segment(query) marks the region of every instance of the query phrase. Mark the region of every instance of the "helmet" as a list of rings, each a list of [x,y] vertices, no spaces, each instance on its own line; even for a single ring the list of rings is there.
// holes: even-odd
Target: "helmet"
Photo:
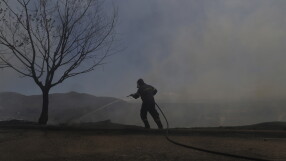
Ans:
[[[143,85],[145,84],[143,80],[144,79],[139,78],[141,79],[138,79],[137,84],[137,88],[138,88]]]

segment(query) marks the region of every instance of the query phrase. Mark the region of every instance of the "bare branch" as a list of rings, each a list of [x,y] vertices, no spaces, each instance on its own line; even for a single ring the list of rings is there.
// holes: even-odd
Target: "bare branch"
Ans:
[[[0,21],[0,68],[11,68],[24,76],[31,77],[40,88],[48,87],[50,88],[61,83],[66,79],[71,77],[92,71],[98,66],[104,64],[104,60],[108,57],[111,49],[111,45],[114,40],[112,34],[115,27],[117,13],[114,9],[114,14],[111,18],[106,17],[104,13],[101,9],[101,3],[97,0],[88,0],[84,1],[80,0],[48,0],[17,0],[18,6],[11,6],[7,0],[3,0],[3,4],[6,8],[5,13],[0,15],[4,21]]]

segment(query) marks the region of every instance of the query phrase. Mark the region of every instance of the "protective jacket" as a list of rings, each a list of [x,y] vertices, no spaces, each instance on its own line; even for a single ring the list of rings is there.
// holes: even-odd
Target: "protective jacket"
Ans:
[[[157,91],[153,86],[143,83],[145,84],[140,85],[136,93],[132,95],[134,96],[133,97],[136,99],[140,97],[141,97],[141,98],[143,102],[144,103],[150,102],[149,103],[153,102],[151,103],[155,102],[154,97],[154,96],[157,92]]]

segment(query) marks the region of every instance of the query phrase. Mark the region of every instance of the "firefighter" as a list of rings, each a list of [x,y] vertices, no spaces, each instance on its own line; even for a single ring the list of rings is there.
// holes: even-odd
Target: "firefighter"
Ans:
[[[159,129],[162,129],[163,127],[161,121],[159,117],[159,114],[155,108],[155,101],[154,96],[157,92],[157,90],[153,87],[150,85],[146,84],[143,80],[144,79],[139,79],[137,82],[137,87],[138,89],[136,93],[128,95],[136,99],[140,97],[141,97],[142,101],[142,107],[141,105],[140,115],[142,120],[144,124],[146,129],[150,129],[150,127],[149,123],[147,119],[147,112],[149,112],[153,118],[157,125]]]

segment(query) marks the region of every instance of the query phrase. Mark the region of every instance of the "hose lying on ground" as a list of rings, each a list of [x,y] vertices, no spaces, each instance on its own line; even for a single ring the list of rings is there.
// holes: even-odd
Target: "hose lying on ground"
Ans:
[[[181,146],[187,148],[196,150],[209,153],[213,154],[226,156],[231,157],[243,159],[245,159],[257,161],[269,161],[271,160],[257,158],[245,156],[238,155],[232,154],[221,152],[214,151],[205,149],[192,146],[180,143],[177,142],[171,139],[170,140],[169,133],[169,124],[167,119],[163,112],[157,103],[155,103],[158,108],[162,114],[165,120],[167,125],[166,130],[166,134],[165,136],[168,141],[176,145]]]

